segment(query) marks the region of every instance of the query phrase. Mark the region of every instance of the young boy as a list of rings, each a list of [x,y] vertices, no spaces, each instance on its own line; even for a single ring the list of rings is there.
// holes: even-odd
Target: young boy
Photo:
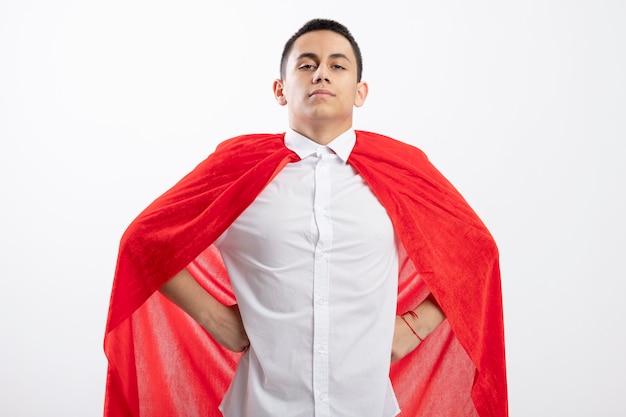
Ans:
[[[486,228],[463,199],[418,149],[386,137],[352,129],[353,109],[365,103],[369,87],[362,79],[361,51],[347,28],[331,20],[312,19],[285,44],[279,79],[273,83],[277,104],[287,106],[289,127],[284,134],[245,135],[225,142],[195,170],[155,201],[132,223],[122,239],[104,346],[110,362],[105,415],[221,415],[228,417],[299,416],[385,417],[398,415],[417,416],[507,416],[502,313],[497,248]]]

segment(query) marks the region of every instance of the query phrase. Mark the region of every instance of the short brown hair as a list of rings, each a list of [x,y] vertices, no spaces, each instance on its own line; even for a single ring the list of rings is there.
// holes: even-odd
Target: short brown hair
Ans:
[[[347,27],[333,20],[325,19],[312,19],[303,25],[285,44],[281,58],[280,67],[280,75],[281,79],[285,79],[285,72],[287,60],[290,53],[296,40],[303,35],[310,32],[324,30],[332,31],[341,35],[348,40],[352,47],[357,62],[357,82],[361,82],[363,68],[362,57],[360,49],[356,41],[350,32]]]

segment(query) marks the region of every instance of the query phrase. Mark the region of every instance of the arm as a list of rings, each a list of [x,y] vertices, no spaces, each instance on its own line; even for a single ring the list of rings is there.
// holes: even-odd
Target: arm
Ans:
[[[422,341],[413,333],[413,329],[421,339],[424,339],[438,327],[445,319],[445,315],[438,304],[432,294],[413,310],[417,314],[417,318],[410,314],[405,314],[404,319],[400,316],[396,316],[395,328],[392,345],[392,362],[399,360],[415,349]],[[408,321],[408,325],[404,321]]]
[[[250,343],[245,331],[237,305],[227,306],[223,305],[204,289],[193,277],[186,268],[184,269],[160,288],[161,293],[188,314],[209,332],[212,337],[220,344],[231,351],[239,352],[245,350]]]

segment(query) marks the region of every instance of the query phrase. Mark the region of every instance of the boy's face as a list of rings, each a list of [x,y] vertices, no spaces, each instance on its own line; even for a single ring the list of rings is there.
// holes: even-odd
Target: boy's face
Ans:
[[[348,128],[352,126],[353,106],[362,106],[367,95],[367,83],[357,81],[357,67],[356,58],[348,40],[335,32],[323,30],[306,33],[296,40],[288,57],[284,80],[276,80],[274,84],[274,93],[279,104],[288,106],[290,126],[297,131],[299,127],[321,123],[338,123]]]

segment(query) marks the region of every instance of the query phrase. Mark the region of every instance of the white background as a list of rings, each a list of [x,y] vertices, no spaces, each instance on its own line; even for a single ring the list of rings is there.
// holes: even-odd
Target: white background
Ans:
[[[356,127],[386,134],[421,147],[470,202],[493,233],[501,250],[511,416],[626,416],[626,279],[623,264],[626,253],[626,179],[624,142],[626,138],[626,3],[621,1],[415,1],[351,2],[237,1],[70,1],[2,0],[0,12],[0,416],[99,416],[102,411],[106,366],[102,342],[119,237],[139,211],[210,153],[219,141],[243,133],[284,131],[287,111],[274,103],[271,91],[284,41],[306,21],[314,17],[334,18],[349,26],[362,48],[370,94],[366,106],[356,111]]]

